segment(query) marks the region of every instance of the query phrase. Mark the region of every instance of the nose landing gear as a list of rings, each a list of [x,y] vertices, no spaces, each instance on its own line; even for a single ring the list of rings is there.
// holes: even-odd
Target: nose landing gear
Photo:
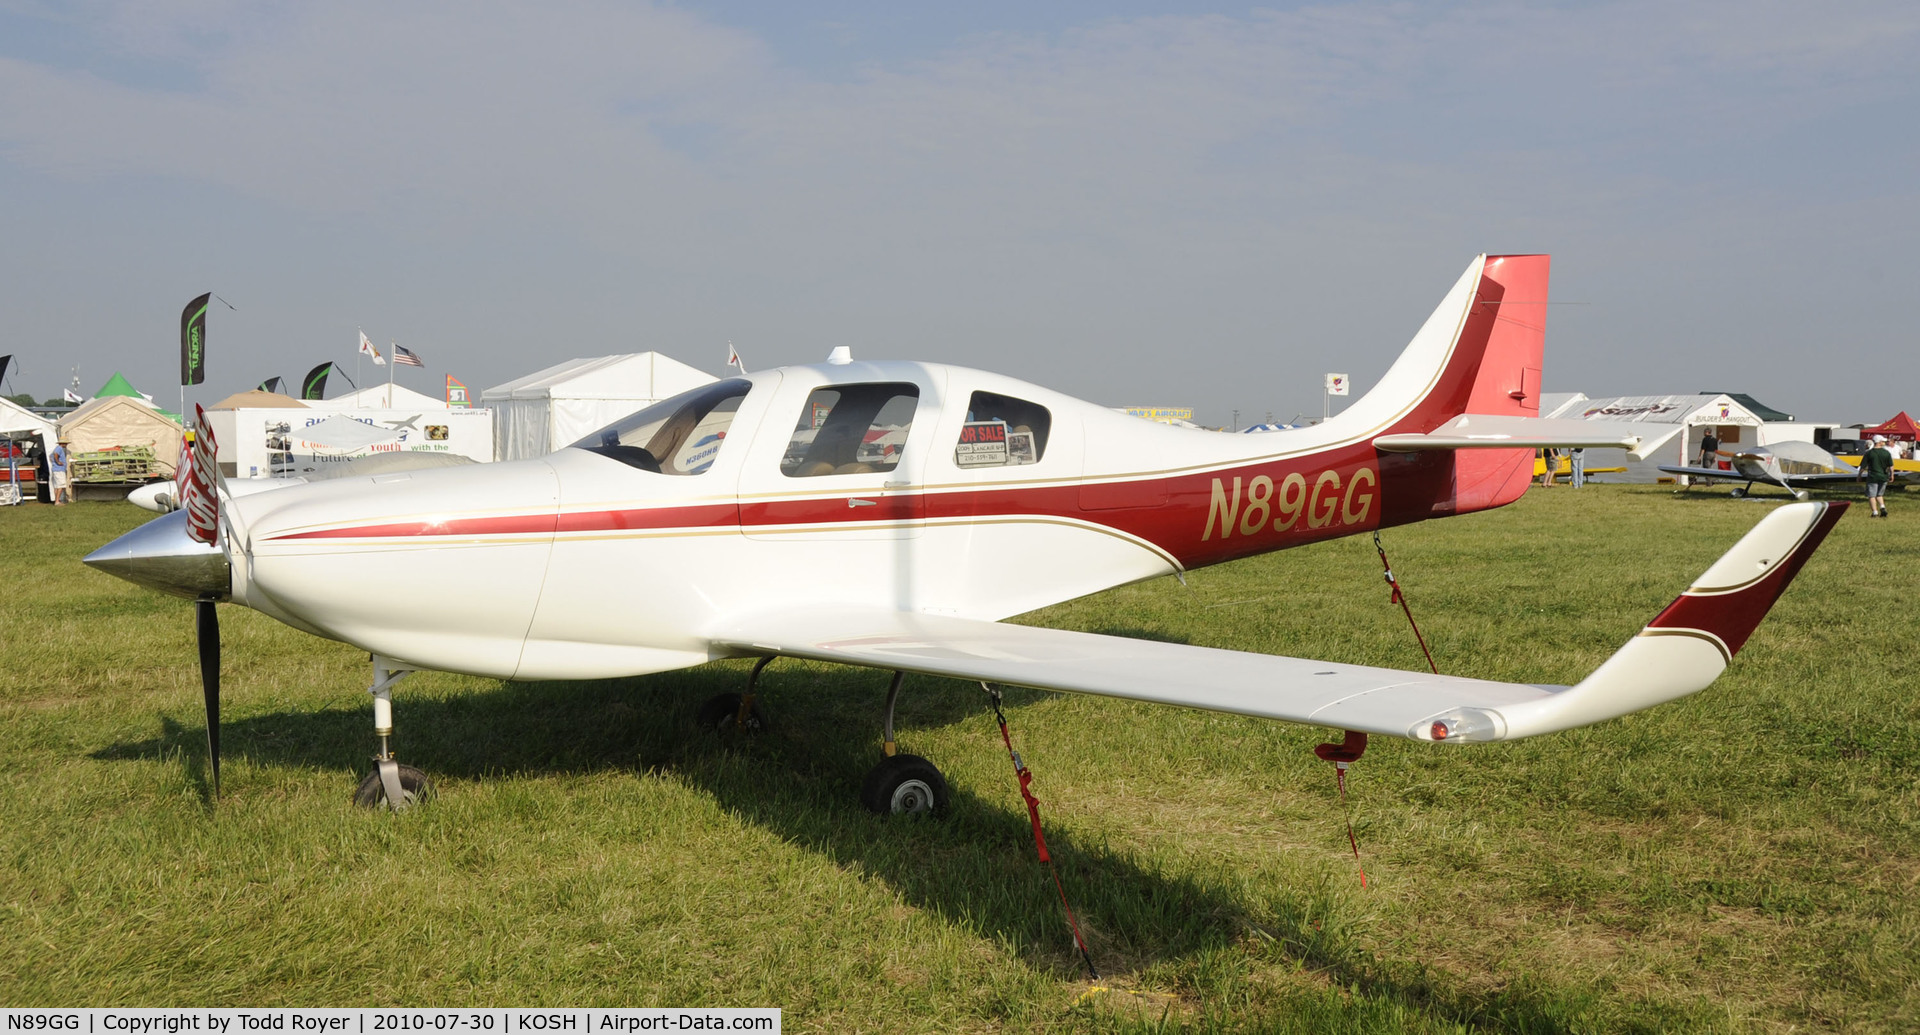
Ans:
[[[389,746],[393,731],[391,686],[415,670],[393,667],[384,659],[374,655],[372,659],[374,683],[368,690],[374,699],[375,734],[380,740],[379,752],[373,757],[374,767],[356,788],[353,799],[356,806],[401,811],[430,799],[434,793],[432,781],[422,772],[414,767],[398,764]]]

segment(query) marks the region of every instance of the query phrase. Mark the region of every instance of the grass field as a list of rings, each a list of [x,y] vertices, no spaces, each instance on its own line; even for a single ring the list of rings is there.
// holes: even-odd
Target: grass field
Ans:
[[[886,674],[780,661],[764,677],[770,731],[736,740],[691,730],[698,702],[743,683],[743,662],[625,681],[523,685],[426,673],[396,691],[397,751],[438,778],[439,801],[401,816],[354,810],[347,801],[373,747],[365,655],[227,607],[223,798],[210,806],[190,607],[83,568],[78,558],[147,515],[121,503],[0,511],[5,663],[0,679],[0,1005],[774,1005],[793,1031],[1193,1030],[1610,1032],[1614,1031],[1920,1030],[1920,686],[1914,667],[1917,509],[1896,498],[1890,521],[1849,513],[1724,678],[1694,698],[1599,727],[1513,744],[1444,749],[1379,738],[1350,776],[1351,810],[1370,882],[1360,887],[1330,767],[1310,754],[1326,731],[1093,698],[1010,692],[1012,736],[1035,772],[1051,843],[1107,981],[1084,981],[982,693],[969,684],[909,678],[900,740],[949,774],[957,804],[941,822],[885,821],[861,810],[855,794],[877,751]],[[1389,532],[1387,546],[1443,672],[1534,682],[1575,682],[1625,640],[1773,504],[1609,485],[1535,492],[1505,510]],[[1411,669],[1424,663],[1362,537],[1132,586],[1030,616],[1033,623]]]

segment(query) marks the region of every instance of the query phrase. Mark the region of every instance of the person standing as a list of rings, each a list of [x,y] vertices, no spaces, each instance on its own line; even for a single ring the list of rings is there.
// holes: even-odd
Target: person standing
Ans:
[[[1874,436],[1873,447],[1862,456],[1858,470],[1858,476],[1866,481],[1866,491],[1871,510],[1870,517],[1883,518],[1887,516],[1884,494],[1893,472],[1893,459],[1890,451],[1886,448],[1884,436]]]
[[[68,465],[69,458],[68,439],[62,436],[48,456],[48,464],[51,493],[51,502],[55,505],[62,505],[71,499],[71,492]]]
[[[1570,452],[1571,486],[1576,489],[1584,486],[1584,448],[1573,448]]]
[[[1720,444],[1713,429],[1709,427],[1706,431],[1701,441],[1699,466],[1703,468],[1714,468],[1717,464],[1717,456]]]

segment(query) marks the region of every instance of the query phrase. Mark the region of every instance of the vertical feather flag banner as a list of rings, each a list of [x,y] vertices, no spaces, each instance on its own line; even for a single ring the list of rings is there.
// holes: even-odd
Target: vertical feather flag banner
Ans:
[[[446,376],[446,400],[449,407],[454,408],[470,407],[471,405],[468,387],[450,375]]]
[[[282,383],[282,378],[278,376],[268,378],[257,386],[256,390],[271,393],[276,393],[280,392]]]
[[[4,383],[5,379],[13,358],[12,353],[4,356],[0,356],[0,383]]]
[[[312,369],[303,379],[301,399],[306,400],[320,400],[324,398],[324,393],[329,373],[332,367],[331,362],[325,362]]]
[[[181,315],[181,386],[202,384],[205,377],[205,361],[204,346],[206,315],[211,292],[197,297],[187,304]]]

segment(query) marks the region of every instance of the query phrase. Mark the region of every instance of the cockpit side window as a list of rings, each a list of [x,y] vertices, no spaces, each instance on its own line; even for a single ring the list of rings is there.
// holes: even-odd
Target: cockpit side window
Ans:
[[[652,473],[680,476],[702,475],[717,457],[742,400],[752,388],[751,381],[732,379],[694,389],[647,407],[574,443],[573,448],[585,449]]]
[[[917,386],[907,383],[872,383],[823,387],[812,392],[798,419],[779,468],[789,478],[893,471],[897,467],[916,411],[919,392]]]
[[[1050,411],[1038,404],[994,393],[976,391],[971,396],[967,417],[954,452],[955,465],[964,469],[1023,465],[1037,463],[1043,457],[1050,429]]]

